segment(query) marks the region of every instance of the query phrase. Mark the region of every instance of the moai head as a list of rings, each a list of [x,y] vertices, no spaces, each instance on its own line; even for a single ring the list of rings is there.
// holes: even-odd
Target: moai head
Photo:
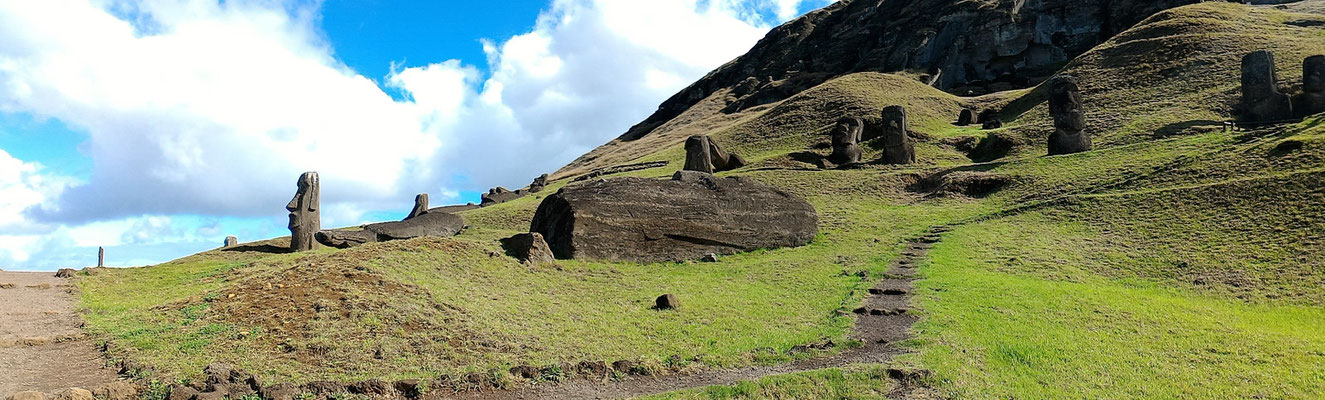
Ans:
[[[967,126],[972,124],[976,121],[975,114],[973,110],[968,108],[969,109],[964,109],[960,112],[957,123],[958,126]]]
[[[709,137],[702,135],[696,135],[688,138],[685,145],[686,153],[686,162],[683,170],[698,171],[708,173],[714,173],[710,150]]]
[[[423,193],[416,195],[414,208],[406,218],[406,220],[414,218],[427,213],[429,206],[429,197],[427,193]]]
[[[289,212],[289,227],[292,233],[291,249],[295,251],[306,251],[317,247],[317,243],[314,239],[314,235],[320,228],[320,186],[318,174],[314,172],[307,172],[301,175],[297,184],[298,189],[293,199],[288,203],[286,208]]]
[[[1273,54],[1267,51],[1257,51],[1246,55],[1242,60],[1241,71],[1241,82],[1244,101],[1255,101],[1269,97],[1277,92],[1277,74],[1275,67]]]
[[[885,146],[900,146],[906,143],[907,139],[907,119],[906,112],[904,107],[895,105],[884,108],[881,113],[882,135]]]
[[[1325,55],[1317,55],[1306,58],[1303,64],[1303,87],[1304,91],[1314,93],[1325,92]]]
[[[864,124],[859,118],[849,117],[845,117],[837,121],[831,134],[832,142],[834,146],[853,144],[857,144],[861,139]]]
[[[1050,113],[1053,119],[1055,128],[1071,133],[1082,132],[1085,128],[1085,120],[1082,111],[1082,99],[1076,77],[1065,75],[1053,79],[1049,85],[1049,105]]]

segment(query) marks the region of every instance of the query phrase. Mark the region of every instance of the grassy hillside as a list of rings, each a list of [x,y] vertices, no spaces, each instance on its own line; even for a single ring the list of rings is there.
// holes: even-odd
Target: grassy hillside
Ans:
[[[300,254],[271,253],[280,240],[199,254],[150,268],[108,271],[79,280],[88,328],[113,343],[111,355],[144,361],[168,379],[195,378],[207,362],[228,361],[272,379],[301,382],[319,379],[428,378],[479,371],[511,385],[508,367],[625,359],[639,362],[645,372],[780,362],[812,354],[791,351],[793,346],[833,341],[831,352],[853,345],[846,337],[865,290],[886,267],[908,240],[936,225],[955,225],[923,262],[916,301],[922,317],[899,365],[931,371],[926,383],[942,398],[1315,398],[1325,387],[1325,129],[1322,118],[1252,130],[1223,131],[1237,97],[1239,57],[1265,47],[1276,53],[1282,78],[1299,81],[1301,59],[1325,52],[1325,31],[1306,22],[1325,18],[1227,3],[1209,3],[1166,11],[1070,63],[1064,70],[1082,78],[1095,152],[1045,158],[1044,140],[1052,129],[1040,90],[1013,91],[977,98],[957,98],[901,76],[867,73],[839,77],[782,102],[727,115],[699,106],[661,129],[648,151],[623,148],[624,161],[671,160],[669,167],[624,174],[663,177],[680,168],[684,136],[707,132],[754,164],[736,172],[805,196],[820,212],[821,234],[809,246],[726,256],[718,263],[606,263],[575,261],[529,267],[501,254],[495,239],[525,230],[541,195],[463,213],[472,228],[454,239],[422,239]],[[875,166],[854,170],[819,170],[813,160],[827,153],[827,128],[842,115],[869,117],[890,104],[907,104],[922,162],[908,166]],[[665,394],[661,398],[881,398],[897,386],[876,366],[858,366],[762,379],[737,385]],[[987,195],[930,194],[924,178],[972,176],[999,176],[1009,184]],[[1013,143],[1006,154],[976,164],[948,138],[991,136]],[[951,125],[961,107],[1001,108],[1008,127],[993,132]],[[683,305],[671,313],[649,310],[654,296],[674,292]],[[867,143],[867,160],[879,153]],[[561,179],[542,195],[568,183]]]

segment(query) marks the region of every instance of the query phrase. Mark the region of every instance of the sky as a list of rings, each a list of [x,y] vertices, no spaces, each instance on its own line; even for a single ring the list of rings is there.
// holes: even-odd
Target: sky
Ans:
[[[97,247],[106,247],[106,266],[152,265],[217,247],[231,234],[244,242],[288,235],[285,207],[303,170],[320,172],[324,228],[402,218],[412,207],[414,194],[428,192],[434,206],[475,201],[489,186],[521,187],[618,135],[653,112],[662,101],[711,70],[744,53],[771,28],[833,0],[507,0],[502,2],[431,0],[0,0],[0,149],[0,270],[49,270],[96,265]]]

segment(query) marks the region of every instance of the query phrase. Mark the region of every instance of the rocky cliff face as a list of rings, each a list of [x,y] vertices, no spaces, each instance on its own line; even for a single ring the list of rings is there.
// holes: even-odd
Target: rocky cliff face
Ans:
[[[936,87],[958,94],[975,94],[1035,85],[1068,61],[1160,10],[1195,3],[1202,0],[844,0],[775,28],[748,53],[723,66],[664,102],[658,111],[620,137],[621,141],[638,139],[720,89],[734,89],[725,112],[733,112],[753,106],[779,101],[837,76],[863,71],[892,72],[909,71]]]

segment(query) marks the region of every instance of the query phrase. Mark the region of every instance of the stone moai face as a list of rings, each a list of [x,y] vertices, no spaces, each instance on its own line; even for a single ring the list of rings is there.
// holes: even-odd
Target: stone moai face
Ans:
[[[1246,55],[1242,60],[1241,73],[1241,83],[1244,100],[1260,100],[1277,93],[1277,73],[1275,69],[1273,54],[1267,51],[1257,51]]]
[[[318,174],[314,172],[307,172],[301,175],[297,184],[298,189],[293,199],[288,203],[286,208],[289,212],[289,228],[292,232],[291,245],[291,251],[305,251],[314,249],[319,246],[313,236],[320,230],[320,184]]]
[[[1304,83],[1303,89],[1308,92],[1325,92],[1325,55],[1317,55],[1306,58],[1303,63]]]
[[[426,213],[427,213],[429,206],[429,197],[427,193],[423,193],[416,195],[414,207],[411,212],[406,218],[406,220],[417,217]]]
[[[1048,145],[1048,155],[1072,154],[1091,150],[1093,146],[1091,136],[1086,130],[1086,122],[1083,110],[1083,103],[1076,77],[1065,75],[1055,78],[1049,82],[1049,110],[1054,122],[1055,131],[1049,136]]]
[[[1063,130],[1069,133],[1076,133],[1085,130],[1085,119],[1082,110],[1082,99],[1076,78],[1069,76],[1062,76],[1054,79],[1050,84],[1049,105],[1051,115],[1054,121],[1055,128]]]
[[[890,106],[883,109],[881,113],[882,135],[884,145],[882,161],[887,164],[907,164],[916,162],[914,144],[907,132],[907,117],[905,108],[901,106]]]
[[[848,117],[838,120],[831,134],[833,151],[828,159],[834,163],[844,165],[857,163],[860,161],[861,151],[858,145],[863,131],[864,125],[860,119]]]
[[[688,138],[685,145],[686,153],[686,162],[683,170],[698,171],[708,173],[713,173],[713,167],[708,136],[696,135]]]

